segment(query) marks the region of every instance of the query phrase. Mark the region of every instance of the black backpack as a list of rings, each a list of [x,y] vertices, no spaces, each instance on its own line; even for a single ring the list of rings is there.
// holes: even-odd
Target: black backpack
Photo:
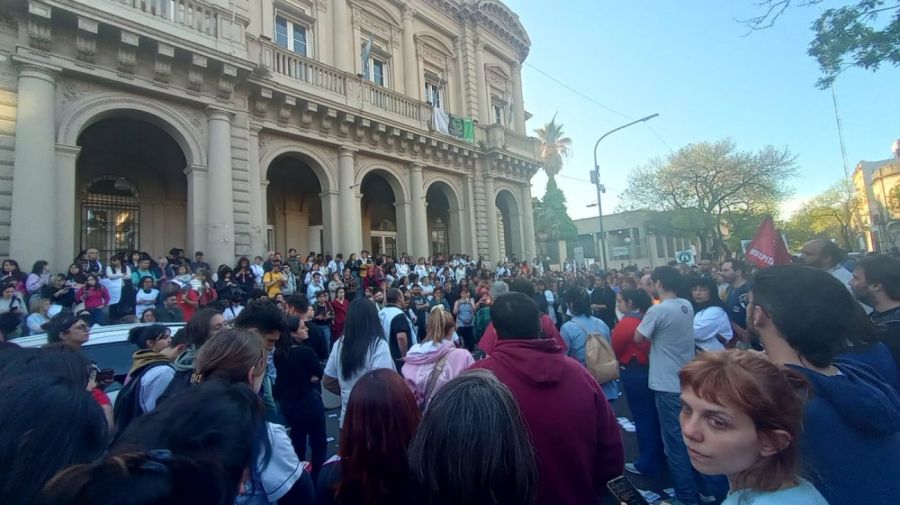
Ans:
[[[124,432],[125,428],[135,419],[143,414],[140,403],[140,391],[142,378],[148,371],[159,366],[172,366],[169,363],[160,361],[148,364],[140,369],[134,374],[129,382],[119,392],[116,398],[114,409],[114,416],[115,424],[119,433]]]

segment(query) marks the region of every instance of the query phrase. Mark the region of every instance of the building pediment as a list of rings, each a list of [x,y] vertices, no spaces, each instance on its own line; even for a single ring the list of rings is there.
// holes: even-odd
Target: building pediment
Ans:
[[[529,51],[531,42],[524,27],[521,23],[517,15],[501,2],[494,0],[482,0],[477,5],[478,20],[493,32],[498,35],[520,51],[522,60]]]

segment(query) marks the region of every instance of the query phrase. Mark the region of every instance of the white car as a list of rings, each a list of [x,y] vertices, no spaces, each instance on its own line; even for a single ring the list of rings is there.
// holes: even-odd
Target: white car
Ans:
[[[113,369],[115,381],[104,389],[114,404],[117,393],[121,388],[133,362],[132,357],[137,347],[128,341],[129,331],[136,326],[147,326],[151,323],[126,324],[103,326],[96,325],[90,329],[89,340],[82,345],[81,350],[88,359],[93,362],[101,369]],[[32,348],[41,347],[47,344],[47,334],[39,334],[11,340],[22,348]],[[185,323],[153,323],[168,327],[173,334],[185,326]]]

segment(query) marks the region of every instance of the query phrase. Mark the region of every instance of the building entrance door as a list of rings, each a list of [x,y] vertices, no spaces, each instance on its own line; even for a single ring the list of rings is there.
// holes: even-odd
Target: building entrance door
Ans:
[[[373,256],[378,256],[382,254],[392,257],[396,257],[397,255],[396,247],[397,241],[397,232],[382,232],[373,230],[371,233],[371,252]]]

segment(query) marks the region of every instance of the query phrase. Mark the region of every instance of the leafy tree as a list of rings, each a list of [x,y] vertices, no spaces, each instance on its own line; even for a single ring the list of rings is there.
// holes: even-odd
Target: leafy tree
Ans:
[[[714,256],[727,255],[730,250],[726,240],[730,235],[729,220],[740,215],[758,215],[775,206],[791,194],[787,182],[796,175],[795,157],[786,149],[778,149],[768,146],[756,152],[738,151],[734,142],[730,138],[714,142],[703,142],[689,145],[663,159],[658,158],[632,172],[623,198],[624,208],[678,211],[676,215],[690,223],[680,227],[686,230],[692,229],[700,239],[702,251],[709,240]]]
[[[542,127],[535,130],[540,142],[539,155],[548,178],[552,181],[557,174],[561,171],[564,161],[570,155],[572,142],[570,138],[564,136],[563,128],[563,124],[556,122],[556,113],[553,118]]]
[[[828,88],[840,73],[852,66],[874,71],[883,64],[900,65],[900,0],[857,0],[852,3],[840,7],[825,9],[812,26],[814,36],[807,53],[816,59],[823,75],[816,82],[819,88]],[[743,21],[753,30],[770,28],[791,5],[810,6],[821,4],[824,0],[765,0],[760,3],[763,11],[760,15]]]
[[[577,237],[577,227],[567,213],[566,199],[564,194],[557,186],[554,179],[550,178],[548,182],[546,191],[543,200],[533,199],[533,210],[536,235],[542,240],[549,240],[556,241],[573,239]]]
[[[785,224],[786,234],[792,247],[799,246],[803,242],[816,238],[834,239],[844,248],[848,250],[856,250],[853,220],[859,209],[860,203],[855,196],[852,188],[848,182],[842,179],[838,181],[825,191],[806,202]]]

